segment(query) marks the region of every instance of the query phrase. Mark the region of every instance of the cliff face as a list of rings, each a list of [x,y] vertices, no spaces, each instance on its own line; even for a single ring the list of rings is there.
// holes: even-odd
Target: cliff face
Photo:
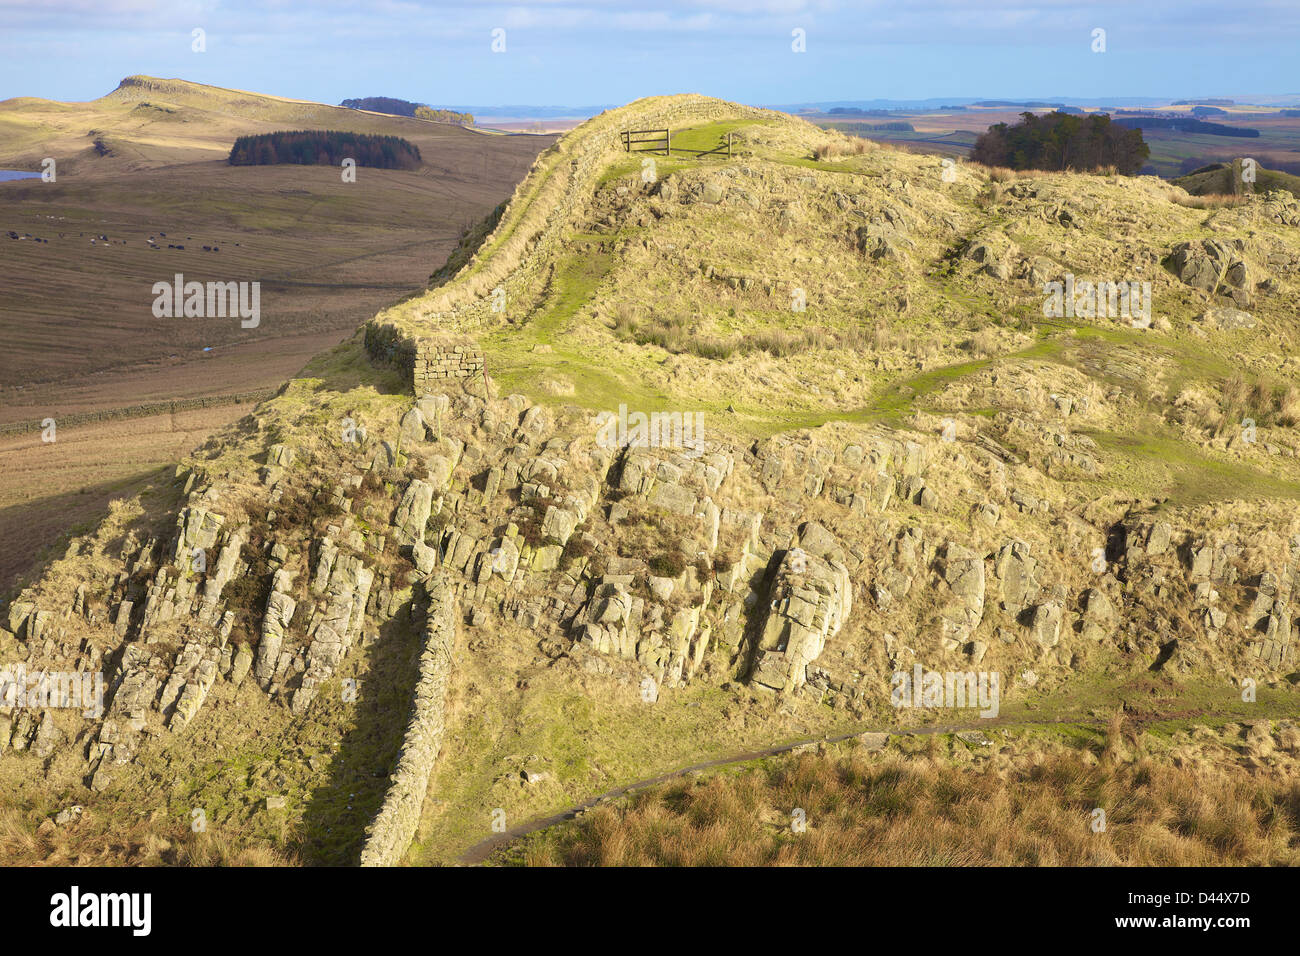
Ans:
[[[1292,597],[1300,570],[1299,478],[1285,390],[1275,385],[1233,404],[1215,350],[1235,349],[1251,369],[1286,383],[1295,370],[1269,339],[1289,335],[1299,249],[1287,199],[1276,196],[1206,218],[1174,203],[1159,185],[1056,175],[1003,187],[970,169],[951,184],[933,159],[872,149],[824,168],[808,156],[829,137],[800,122],[690,96],[600,116],[544,158],[460,278],[380,317],[178,468],[175,479],[117,507],[4,611],[0,656],[37,671],[105,673],[103,713],[40,706],[0,710],[2,757],[95,803],[167,787],[251,841],[269,838],[258,822],[289,794],[292,829],[323,858],[397,862],[445,787],[463,783],[467,726],[491,725],[490,743],[526,769],[484,780],[475,817],[552,783],[577,796],[601,779],[581,755],[511,751],[515,708],[542,695],[540,673],[585,689],[589,674],[605,680],[582,705],[612,715],[627,689],[666,720],[712,695],[732,694],[753,723],[776,733],[830,718],[892,721],[891,676],[915,669],[999,674],[1005,702],[1101,673],[1154,673],[1238,698],[1244,685],[1287,689],[1296,667]],[[1043,321],[1041,284],[1067,272],[1110,281],[1114,244],[1128,250],[1157,290],[1154,315]],[[667,157],[651,177],[619,150],[618,131],[696,119],[744,131],[730,163]],[[651,720],[640,731],[661,754],[697,752]],[[257,769],[229,779],[208,766],[218,745]],[[1250,307],[1253,325],[1209,326],[1206,310]],[[707,745],[725,749],[736,727],[723,723],[700,730]],[[460,373],[411,377],[419,354]],[[509,695],[485,694],[482,673],[516,681]],[[437,759],[449,771],[425,791]]]

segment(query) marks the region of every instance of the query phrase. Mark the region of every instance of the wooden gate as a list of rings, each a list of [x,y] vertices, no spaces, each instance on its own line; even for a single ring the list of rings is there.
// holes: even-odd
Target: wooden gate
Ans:
[[[671,148],[670,130],[666,128],[647,130],[626,130],[621,133],[626,152],[640,151],[653,152],[661,152],[666,156],[670,154]]]

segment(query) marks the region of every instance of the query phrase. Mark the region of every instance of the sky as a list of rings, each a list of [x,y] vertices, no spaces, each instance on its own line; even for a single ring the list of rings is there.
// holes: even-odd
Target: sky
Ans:
[[[861,2],[833,0],[537,0],[510,3],[409,0],[329,0],[313,3],[267,0],[0,0],[0,99],[23,95],[78,102],[106,94],[126,75],[145,74],[331,103],[350,97],[385,95],[438,105],[613,105],[647,95],[697,92],[758,105],[882,99],[997,98],[1235,97],[1300,94],[1300,0],[1109,0]],[[203,51],[195,50],[194,30],[203,30]],[[1098,29],[1104,31],[1104,51],[1096,50]]]

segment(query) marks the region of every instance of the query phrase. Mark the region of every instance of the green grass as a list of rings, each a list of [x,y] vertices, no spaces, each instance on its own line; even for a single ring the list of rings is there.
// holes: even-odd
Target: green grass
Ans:
[[[798,428],[814,428],[836,421],[901,427],[912,410],[927,409],[927,399],[958,381],[996,365],[1046,361],[1080,369],[1102,382],[1135,388],[1142,400],[1152,400],[1147,383],[1122,381],[1080,366],[1068,357],[1076,350],[1104,361],[1106,349],[1129,349],[1168,361],[1176,373],[1162,387],[1174,396],[1186,383],[1222,381],[1234,372],[1221,351],[1188,337],[1078,321],[1036,319],[1037,340],[1028,347],[1006,355],[962,361],[882,383],[867,404],[850,411],[831,409],[808,411],[793,403],[691,402],[705,412],[718,413],[731,403],[737,413],[725,419],[744,433],[760,436]],[[615,255],[604,250],[610,237],[574,236],[590,246],[562,263],[543,303],[518,329],[503,329],[485,338],[497,379],[507,391],[521,391],[542,402],[556,401],[539,386],[547,377],[562,376],[574,385],[574,394],[561,399],[593,410],[616,408],[620,401],[650,411],[677,408],[681,397],[643,385],[638,370],[657,361],[649,350],[617,370],[597,352],[566,340],[581,310],[601,297],[601,288],[615,266]],[[1102,489],[1133,488],[1171,497],[1179,503],[1201,503],[1245,496],[1300,497],[1300,484],[1272,476],[1257,469],[1215,457],[1167,432],[1153,415],[1122,433],[1088,432],[1103,448],[1106,475],[1088,482]],[[999,311],[987,300],[930,280],[930,287],[957,306],[995,316]],[[551,347],[550,353],[530,351],[535,344]],[[982,409],[987,418],[997,410]]]
[[[1158,752],[1179,742],[1174,737],[1202,726],[1218,731],[1229,723],[1262,718],[1290,718],[1295,712],[1295,690],[1261,687],[1256,703],[1243,703],[1238,689],[1228,681],[1181,681],[1129,668],[1110,657],[1087,672],[1072,674],[1068,681],[1049,692],[1023,692],[994,720],[974,721],[968,712],[935,709],[922,712],[924,722],[892,728],[890,720],[870,720],[822,731],[825,740],[869,730],[889,729],[892,735],[886,751],[891,756],[956,757],[970,749],[951,732],[929,732],[930,728],[979,723],[996,748],[1009,744],[1025,754],[1060,747],[1095,750],[1107,743],[1109,722],[1124,700],[1140,713],[1144,751]],[[695,782],[670,783],[661,787],[700,786],[709,778],[732,776],[754,768],[773,769],[793,759],[783,754],[755,759],[745,758],[694,772]],[[564,823],[534,832],[501,848],[489,861],[494,864],[523,862],[524,849],[575,825]],[[856,749],[854,740],[828,743],[829,753],[846,756]],[[640,798],[633,796],[618,798],[618,806]],[[796,739],[770,742],[773,746]],[[524,821],[511,819],[511,826]]]
[[[1166,504],[1191,505],[1237,499],[1276,498],[1290,500],[1300,499],[1300,482],[1279,478],[1243,464],[1214,457],[1178,439],[1146,430],[1131,434],[1088,433],[1112,459],[1105,485],[1125,489],[1136,494],[1168,496],[1171,500]]]
[[[564,688],[505,699],[501,708],[467,714],[457,725],[445,746],[430,791],[438,796],[441,811],[435,825],[412,847],[407,859],[414,865],[453,861],[463,851],[492,834],[489,825],[494,808],[504,809],[508,826],[559,812],[598,793],[683,766],[733,754],[737,750],[798,740],[797,733],[778,731],[753,728],[731,735],[712,732],[726,721],[724,713],[737,705],[733,696],[716,687],[690,685],[662,698],[656,706],[597,704],[590,696]],[[529,755],[544,755],[552,779],[539,791],[525,789],[509,776]],[[851,733],[844,716],[824,707],[826,733]]]
[[[766,121],[751,119],[735,120],[718,122],[671,132],[671,146],[673,150],[705,151],[712,150],[725,143],[728,135],[741,129],[757,125],[771,125]],[[738,144],[733,143],[733,150]]]

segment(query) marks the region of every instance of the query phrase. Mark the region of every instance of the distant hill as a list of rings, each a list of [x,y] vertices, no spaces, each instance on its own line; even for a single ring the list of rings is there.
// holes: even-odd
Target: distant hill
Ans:
[[[835,107],[827,111],[828,115],[840,115],[858,117],[881,117],[890,115],[890,111],[886,110],[863,109],[848,107]]]
[[[1256,166],[1253,187],[1241,182],[1240,161],[1234,163],[1215,163],[1197,169],[1186,175],[1172,180],[1172,184],[1180,186],[1193,195],[1235,195],[1245,191],[1264,193],[1274,189],[1283,189],[1300,198],[1300,176]]]
[[[478,155],[482,138],[457,121],[431,122],[418,118],[353,109],[235,89],[208,86],[181,80],[135,75],[125,78],[110,94],[84,103],[59,103],[29,97],[0,101],[0,168],[38,168],[43,156],[59,157],[59,171],[83,177],[110,175],[124,168],[154,168],[198,161],[226,160],[235,138],[286,130],[338,130],[377,135],[400,135],[430,156],[430,150]]]
[[[846,122],[827,124],[828,126],[853,135],[860,135],[875,132],[915,132],[913,124],[903,121],[892,121],[881,123],[854,123]]]
[[[1054,109],[1059,110],[1065,104],[1036,101],[985,100],[981,100],[971,104],[976,107],[999,108],[1042,109]]]

